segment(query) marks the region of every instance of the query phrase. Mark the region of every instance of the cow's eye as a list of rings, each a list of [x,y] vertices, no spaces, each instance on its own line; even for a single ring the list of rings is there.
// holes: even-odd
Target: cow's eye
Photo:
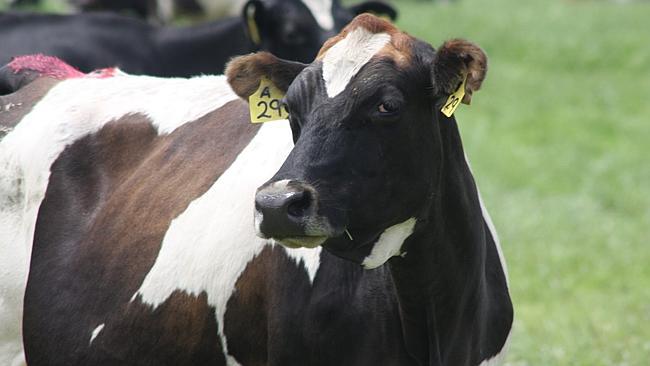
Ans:
[[[399,111],[399,103],[392,101],[388,100],[383,102],[378,105],[378,112],[382,115],[388,116],[397,114]]]

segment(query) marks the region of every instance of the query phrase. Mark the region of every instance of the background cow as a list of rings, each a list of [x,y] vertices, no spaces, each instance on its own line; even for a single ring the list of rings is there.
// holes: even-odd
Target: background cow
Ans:
[[[43,72],[66,80],[39,77],[6,99],[12,106],[25,99],[11,119],[0,122],[9,132],[0,143],[2,174],[3,222],[9,222],[2,247],[24,252],[33,239],[30,274],[25,296],[24,337],[29,365],[145,364],[312,365],[485,365],[502,351],[510,332],[512,315],[505,270],[497,239],[466,162],[455,119],[439,112],[450,93],[463,84],[467,103],[486,75],[486,56],[480,48],[464,40],[447,41],[437,51],[374,16],[360,16],[323,47],[316,61],[309,65],[280,60],[265,52],[240,58],[229,66],[228,79],[236,94],[245,99],[256,91],[263,76],[287,93],[290,121],[250,125],[247,104],[237,98],[222,76],[167,80],[106,71],[85,76],[61,66]],[[273,239],[256,238],[252,218],[254,210],[258,235],[275,239],[296,249],[280,248]]]
[[[358,13],[368,11],[387,12],[394,18],[396,14],[392,8],[382,3],[370,2],[343,8],[338,2],[286,0],[250,0],[243,10],[243,16],[184,28],[155,26],[132,18],[106,13],[92,13],[72,15],[57,15],[9,13],[0,15],[0,64],[7,64],[13,56],[38,53],[56,56],[85,72],[89,72],[95,69],[116,66],[130,73],[163,76],[185,76],[222,73],[225,64],[232,56],[244,54],[260,49],[267,50],[283,58],[307,62],[311,61],[324,41],[338,31]]]

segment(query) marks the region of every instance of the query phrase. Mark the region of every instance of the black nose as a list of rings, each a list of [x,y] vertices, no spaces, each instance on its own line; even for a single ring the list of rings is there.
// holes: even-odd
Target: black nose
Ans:
[[[279,238],[301,236],[305,236],[305,230],[306,218],[314,213],[315,209],[314,193],[310,187],[304,184],[284,181],[280,181],[266,186],[260,189],[255,196],[255,207],[261,219],[260,226],[261,233],[269,237]]]

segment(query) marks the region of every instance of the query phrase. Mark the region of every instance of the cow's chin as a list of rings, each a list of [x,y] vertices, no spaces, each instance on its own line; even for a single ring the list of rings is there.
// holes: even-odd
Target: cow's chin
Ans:
[[[329,238],[325,236],[298,236],[296,237],[291,237],[279,239],[274,239],[279,243],[284,246],[292,249],[301,248],[314,248],[319,246],[325,242]]]

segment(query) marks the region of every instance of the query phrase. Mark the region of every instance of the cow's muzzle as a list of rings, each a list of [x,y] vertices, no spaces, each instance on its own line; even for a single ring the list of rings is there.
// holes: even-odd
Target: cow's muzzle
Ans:
[[[289,247],[315,247],[323,243],[332,232],[327,219],[318,215],[318,196],[316,190],[309,184],[293,180],[282,180],[275,182],[269,183],[258,189],[255,198],[255,224],[258,236],[265,238],[272,238]]]

